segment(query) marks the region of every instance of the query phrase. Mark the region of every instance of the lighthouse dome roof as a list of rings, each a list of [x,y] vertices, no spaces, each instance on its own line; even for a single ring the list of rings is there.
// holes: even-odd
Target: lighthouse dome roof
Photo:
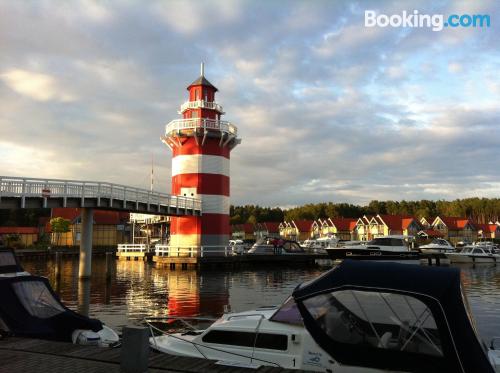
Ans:
[[[190,84],[187,88],[189,90],[190,87],[195,86],[200,86],[198,85],[204,86],[211,87],[216,91],[218,91],[219,90],[202,75],[201,76]]]

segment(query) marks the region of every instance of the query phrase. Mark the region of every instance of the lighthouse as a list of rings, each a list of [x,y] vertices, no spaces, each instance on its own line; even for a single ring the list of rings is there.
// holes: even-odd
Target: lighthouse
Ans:
[[[172,150],[172,195],[201,199],[202,212],[201,216],[173,217],[171,221],[170,238],[170,247],[176,247],[227,246],[230,232],[229,216],[230,202],[230,152],[241,141],[238,137],[236,125],[220,119],[224,113],[222,106],[215,102],[216,87],[207,80],[204,75],[204,66],[202,62],[199,78],[186,87],[189,93],[188,101],[181,105],[179,113],[183,118],[173,120],[166,125],[165,135],[160,138]]]

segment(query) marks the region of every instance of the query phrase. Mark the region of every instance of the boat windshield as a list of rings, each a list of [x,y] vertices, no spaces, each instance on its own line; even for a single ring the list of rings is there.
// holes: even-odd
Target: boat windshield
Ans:
[[[407,246],[406,241],[402,239],[398,238],[380,237],[382,238],[376,238],[370,241],[369,241],[367,245],[371,245],[390,246]]]
[[[271,317],[270,320],[272,321],[285,323],[297,325],[302,325],[303,323],[302,318],[298,309],[295,301],[293,297],[289,297]]]
[[[52,317],[66,311],[63,307],[54,297],[50,291],[42,281],[20,281],[12,284],[13,289],[22,305],[30,315],[43,319]]]
[[[10,252],[6,251],[2,251],[1,253],[0,251],[0,267],[6,266],[10,266],[17,265],[14,255]]]
[[[378,291],[340,290],[315,296],[304,301],[304,305],[320,328],[335,342],[353,345],[367,345],[376,348],[410,352],[439,357],[443,356],[439,332],[430,309],[422,302],[412,296]]]

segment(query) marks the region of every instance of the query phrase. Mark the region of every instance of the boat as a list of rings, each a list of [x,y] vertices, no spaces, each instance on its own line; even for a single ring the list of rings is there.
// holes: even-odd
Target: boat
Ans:
[[[117,333],[97,319],[92,319],[71,310],[63,305],[51,287],[47,278],[32,275],[23,269],[11,249],[0,248],[0,293],[2,297],[0,304],[0,334],[49,340],[70,342],[83,345],[113,346],[119,344],[119,337]]]
[[[419,259],[419,253],[410,249],[407,241],[411,237],[399,235],[393,235],[389,236],[379,237],[363,244],[334,247],[329,247],[325,249],[331,259],[338,260],[342,260],[348,258],[358,260],[386,260],[411,261],[416,263]]]
[[[269,238],[260,242],[256,242],[247,252],[247,254],[252,255],[272,255],[276,254],[285,255],[301,254],[305,253],[304,249],[298,242],[289,240],[285,240],[281,239],[283,245],[279,246],[276,246],[272,243],[275,238]]]
[[[309,282],[299,285],[281,306],[261,307],[251,311],[225,314],[207,328],[170,333],[162,331],[148,322],[151,329],[150,346],[157,351],[174,355],[209,359],[232,366],[252,367],[267,366],[323,372],[349,373],[356,372],[396,372],[457,373],[494,372],[493,362],[498,361],[500,351],[489,349],[479,339],[460,279],[460,269],[451,267],[432,267],[412,266],[396,263],[345,260],[337,266]]]
[[[445,254],[448,259],[453,263],[495,263],[500,262],[500,253],[498,250],[485,247],[481,247],[481,245],[475,245],[471,246],[465,246],[460,252],[448,253]]]
[[[455,248],[451,243],[444,239],[440,238],[436,238],[430,243],[425,245],[419,246],[419,250],[424,254],[441,254],[449,252],[455,252]]]
[[[326,247],[337,247],[339,240],[335,237],[321,237],[316,239],[311,239],[305,240],[301,246],[308,252],[322,254],[326,254]]]
[[[232,255],[240,255],[245,253],[244,241],[242,240],[237,239],[235,240],[229,240],[229,247],[231,251]]]

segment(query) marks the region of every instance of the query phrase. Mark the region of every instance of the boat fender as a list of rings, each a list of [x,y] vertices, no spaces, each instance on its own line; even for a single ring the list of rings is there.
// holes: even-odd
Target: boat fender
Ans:
[[[95,332],[88,330],[77,329],[73,331],[72,336],[72,340],[74,344],[83,345],[95,345],[95,346],[99,345],[99,344],[101,340],[100,335]]]

